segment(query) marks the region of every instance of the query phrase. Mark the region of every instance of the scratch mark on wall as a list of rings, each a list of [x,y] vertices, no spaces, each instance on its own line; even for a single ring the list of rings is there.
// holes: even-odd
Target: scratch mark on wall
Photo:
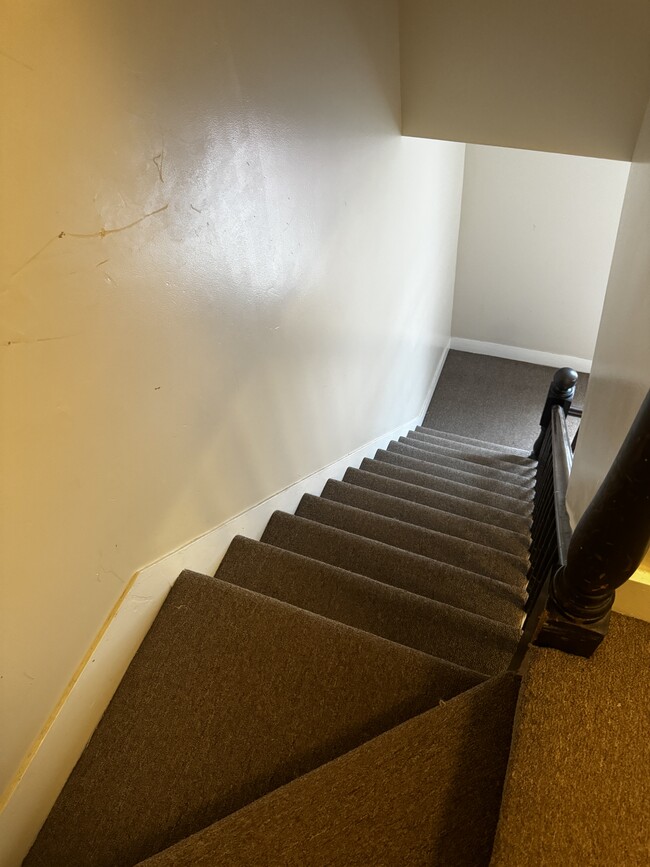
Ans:
[[[169,202],[163,206],[151,212],[145,214],[141,217],[123,226],[112,228],[107,228],[103,227],[98,231],[91,233],[75,233],[63,231],[56,237],[60,239],[67,237],[80,239],[101,238],[127,230],[139,224],[145,220],[151,217],[166,211],[169,206]]]
[[[145,214],[141,217],[125,225],[112,228],[103,227],[98,231],[90,233],[77,233],[62,231],[57,235],[46,242],[43,246],[15,271],[11,275],[11,280],[26,268],[37,258],[53,243],[58,240],[66,238],[84,239],[103,238],[109,235],[125,231],[134,227],[146,220],[167,210],[169,206],[169,202],[163,206],[151,212]]]
[[[77,335],[62,335],[60,336],[56,336],[37,338],[33,338],[25,337],[3,342],[2,345],[5,346],[20,345],[18,344],[26,345],[68,339]]]
[[[158,171],[159,176],[161,183],[164,183],[163,171],[164,151],[164,142],[163,140],[160,153],[153,157],[153,161]]]
[[[110,262],[109,258],[107,258],[97,263],[95,267],[99,267],[104,264],[106,264],[109,260]]]
[[[38,257],[53,243],[57,240],[59,236],[55,236],[55,237],[46,242],[43,246],[15,271],[11,275],[10,279],[12,279],[16,276],[26,268]],[[7,291],[6,289],[2,291]]]
[[[31,71],[35,71],[34,67],[33,67],[26,63],[16,58],[4,51],[0,49],[0,55],[13,62]]]
[[[112,569],[108,569],[100,562],[100,568],[103,573],[111,576],[116,579],[119,583],[124,584],[125,580]],[[100,582],[100,578],[98,574],[97,579]]]

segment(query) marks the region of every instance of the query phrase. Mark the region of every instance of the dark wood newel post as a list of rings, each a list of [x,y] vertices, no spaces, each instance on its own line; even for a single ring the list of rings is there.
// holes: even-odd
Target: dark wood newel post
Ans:
[[[551,414],[553,406],[557,405],[561,406],[566,414],[575,395],[576,386],[578,379],[578,374],[573,368],[565,367],[557,370],[553,377],[548,393],[540,421],[541,430],[538,438],[533,447],[532,456],[538,459],[546,431],[551,423]]]
[[[650,395],[649,391],[621,448],[601,486],[576,527],[569,544],[566,565],[558,571],[551,582],[548,600],[535,641],[537,645],[553,647],[589,657],[604,638],[616,590],[635,572],[647,551],[650,540]]]

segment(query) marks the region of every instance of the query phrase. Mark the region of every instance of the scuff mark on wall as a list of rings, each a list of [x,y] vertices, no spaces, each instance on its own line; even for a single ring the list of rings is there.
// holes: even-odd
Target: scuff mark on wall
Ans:
[[[76,336],[77,335],[59,335],[61,336],[56,336],[37,338],[33,338],[25,337],[7,341],[0,344],[7,347],[14,345],[27,345],[39,343],[63,340]]]
[[[9,60],[23,67],[28,70],[34,72],[35,68],[26,63],[16,58],[4,51],[0,49],[0,56],[4,57]]]
[[[11,275],[11,280],[26,268],[37,258],[53,243],[58,240],[66,238],[84,239],[101,238],[127,230],[134,227],[149,218],[159,214],[167,210],[169,206],[169,202],[163,206],[151,212],[145,214],[141,217],[123,226],[112,228],[107,228],[103,227],[98,231],[90,233],[74,233],[63,230],[59,234],[52,238],[15,271]]]
[[[121,584],[125,584],[126,580],[119,575],[112,569],[106,567],[101,561],[99,564],[100,571],[96,573],[96,580],[101,583],[102,577],[100,576],[105,575],[112,576],[117,582]]]
[[[169,202],[163,206],[151,212],[145,214],[141,217],[126,225],[119,227],[108,229],[104,227],[97,231],[92,233],[74,233],[62,231],[57,237],[61,239],[67,237],[80,239],[103,238],[108,235],[118,233],[126,230],[132,228],[147,219],[163,212],[169,207]]]
[[[160,181],[164,184],[163,169],[163,164],[165,152],[164,151],[164,141],[162,142],[160,153],[153,157],[153,161],[158,171]]]

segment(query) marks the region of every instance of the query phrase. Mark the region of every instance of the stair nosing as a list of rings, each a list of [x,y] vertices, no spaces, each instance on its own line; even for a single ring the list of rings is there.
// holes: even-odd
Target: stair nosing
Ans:
[[[534,472],[538,463],[529,457],[525,458],[517,454],[513,454],[506,449],[499,451],[491,449],[486,449],[480,446],[469,443],[464,443],[424,433],[415,429],[407,432],[406,439],[410,439],[414,442],[420,442],[433,448],[439,447],[458,452],[462,455],[465,451],[475,451],[477,457],[489,459],[512,468]],[[513,457],[517,460],[508,460]]]
[[[520,465],[503,461],[499,458],[494,459],[501,461],[497,467],[487,461],[492,460],[489,456],[479,455],[472,455],[468,456],[464,453],[453,448],[448,448],[440,444],[426,442],[422,440],[411,438],[410,432],[408,435],[399,437],[397,441],[404,445],[421,450],[433,455],[460,461],[511,476],[516,480],[527,481],[535,481],[535,470],[533,466],[524,467]]]
[[[466,547],[469,546],[476,548],[484,549],[486,553],[497,555],[505,561],[510,561],[513,571],[521,576],[520,586],[524,588],[527,581],[527,564],[520,558],[502,551],[475,542],[471,542],[436,531],[427,529],[407,522],[370,512],[330,500],[327,500],[311,494],[305,494],[302,498],[295,514],[302,517],[300,514],[300,508],[309,508],[310,503],[317,507],[317,501],[321,501],[337,507],[344,510],[353,510],[364,515],[372,515],[381,522],[390,522],[404,526],[421,533],[431,534],[439,539],[442,537],[452,540],[452,543],[461,544]],[[474,573],[493,580],[501,580],[485,573]],[[512,583],[504,580],[500,583],[510,584]],[[450,565],[459,565],[446,561],[439,562],[446,562]],[[477,557],[480,552],[476,551]],[[356,535],[363,535],[357,532]],[[321,520],[320,523],[326,523]],[[318,519],[312,519],[318,521]]]
[[[520,534],[475,519],[462,516],[420,503],[369,488],[342,480],[329,479],[319,496],[347,505],[353,505],[344,501],[331,497],[325,493],[329,486],[336,489],[344,485],[371,493],[377,496],[387,498],[395,503],[406,503],[411,506],[435,513],[432,517],[448,516],[452,521],[465,522],[469,525],[468,529],[478,531],[478,528],[484,528],[489,532],[496,531],[496,535],[504,534],[513,538],[524,551],[520,554],[510,551],[495,544],[491,544],[463,536],[449,530],[445,530],[429,527],[424,524],[415,524],[407,519],[384,514],[362,506],[353,506],[355,507],[385,517],[391,518],[464,541],[480,545],[498,553],[509,554],[522,559],[527,565],[529,561],[529,552],[528,539]]]
[[[524,519],[530,528],[531,522],[532,506],[529,506],[529,501],[511,496],[484,488],[447,478],[428,472],[410,467],[397,462],[382,460],[384,459],[376,458],[364,458],[360,466],[363,471],[383,476],[385,474],[378,471],[378,466],[389,468],[396,471],[404,471],[422,476],[432,481],[438,480],[441,484],[445,485],[449,483],[464,488],[467,492],[465,496],[457,497],[479,505],[483,505],[482,499],[476,500],[474,496],[486,497],[491,495],[499,498],[499,502],[504,501],[503,507],[497,506],[492,507],[508,514]],[[406,483],[429,490],[437,491],[437,488],[413,482]],[[363,463],[372,465],[364,470]],[[392,453],[386,453],[395,457],[400,457]],[[411,459],[417,463],[417,459]],[[389,479],[394,477],[388,475]],[[522,507],[526,511],[521,511]]]
[[[276,510],[267,524],[267,529],[274,519],[284,521],[288,519],[290,524],[294,521],[303,522],[323,528],[327,535],[342,534],[353,543],[366,547],[377,545],[390,550],[397,556],[404,555],[406,559],[414,558],[432,569],[439,567],[444,571],[448,570],[459,573],[473,581],[477,581],[487,589],[493,583],[517,597],[523,604],[527,597],[526,588],[505,582],[462,567],[433,559],[421,554],[397,547],[389,543],[363,536],[350,531],[340,529],[327,524],[323,524],[313,519],[281,510]],[[266,544],[276,544],[271,541]],[[495,618],[487,617],[491,620]]]
[[[486,482],[498,483],[520,493],[521,497],[512,497],[515,499],[532,499],[533,489],[533,485],[519,485],[495,476],[473,472],[469,469],[460,469],[457,467],[448,467],[446,464],[437,462],[430,454],[425,451],[414,448],[395,441],[391,441],[385,450],[394,454],[409,457],[422,463],[427,464],[437,468],[442,467],[484,480]],[[423,457],[405,454],[398,449],[409,448],[424,455],[429,455],[429,457]],[[466,463],[468,462],[457,461],[460,463]],[[428,472],[435,472],[431,470]]]
[[[447,437],[458,442],[465,442],[469,444],[476,443],[479,447],[482,443],[485,447],[490,447],[497,450],[504,449],[523,457],[530,457],[530,451],[479,438],[469,437],[453,432],[431,428],[424,425],[417,425],[415,430],[420,429],[425,433],[431,431],[433,435]]]

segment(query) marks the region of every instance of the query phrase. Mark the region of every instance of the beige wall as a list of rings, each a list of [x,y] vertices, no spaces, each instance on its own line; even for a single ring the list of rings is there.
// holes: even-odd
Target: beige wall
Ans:
[[[86,3],[81,0],[2,2],[2,248],[0,268],[1,508],[2,782],[11,774],[133,571],[418,413],[449,337],[464,153],[463,145],[401,139],[397,0],[245,0]]]
[[[575,526],[609,469],[650,386],[650,223],[650,108],[649,104],[632,163],[621,220],[585,404],[583,420],[568,492],[568,508]],[[644,563],[646,572],[650,572],[650,556]]]
[[[650,91],[650,4],[645,0],[546,0],[542,2],[522,0],[401,0],[401,40],[403,131],[408,135],[626,160],[630,160]]]
[[[452,336],[586,360],[587,365],[592,359],[629,170],[629,163],[568,155],[471,145],[466,150],[464,183],[452,329]]]

